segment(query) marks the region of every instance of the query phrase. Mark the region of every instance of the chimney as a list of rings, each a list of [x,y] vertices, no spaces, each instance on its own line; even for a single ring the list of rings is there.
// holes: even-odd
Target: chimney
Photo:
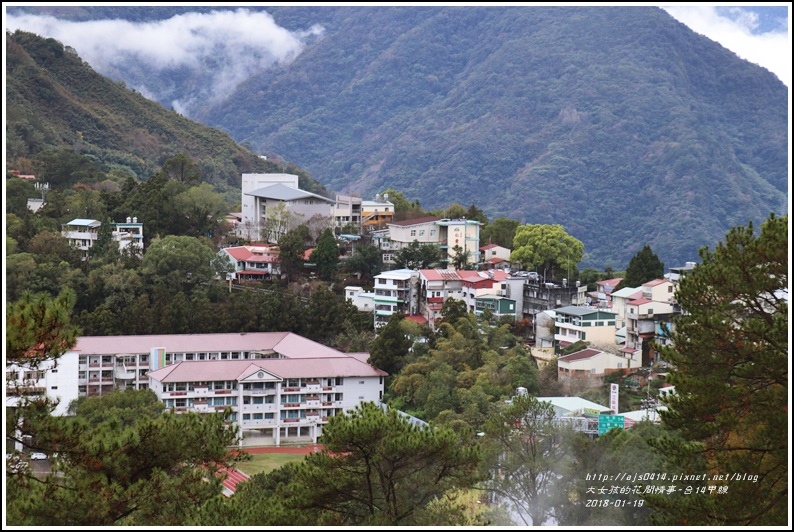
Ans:
[[[126,223],[131,223],[131,218],[129,217],[126,218]]]
[[[137,217],[133,217],[132,220],[133,223],[137,223]]]

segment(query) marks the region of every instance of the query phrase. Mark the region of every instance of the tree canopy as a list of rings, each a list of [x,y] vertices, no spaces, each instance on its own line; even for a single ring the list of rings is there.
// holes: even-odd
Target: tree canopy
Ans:
[[[568,271],[574,271],[583,258],[584,246],[582,242],[566,233],[564,228],[558,224],[526,224],[516,229],[511,256],[511,261],[521,263],[523,267],[541,272],[546,270],[548,278],[556,278]],[[555,273],[555,268],[560,269],[561,273]]]
[[[664,274],[664,264],[652,250],[650,245],[646,244],[631,260],[622,281],[615,287],[615,291],[625,287],[638,287],[647,282],[656,279],[661,279]]]
[[[788,269],[788,216],[777,217],[772,213],[756,234],[752,224],[734,227],[714,250],[700,249],[701,263],[681,279],[675,298],[686,312],[675,317],[670,335],[672,345],[660,347],[662,358],[673,365],[668,377],[676,392],[666,402],[668,410],[661,412],[663,425],[683,438],[684,444],[670,438],[661,438],[656,444],[677,471],[697,471],[708,478],[689,485],[705,490],[688,495],[678,494],[649,500],[659,510],[654,517],[662,524],[772,526],[788,523],[788,434],[790,418],[788,407],[789,390]],[[711,487],[726,491],[715,496]]]
[[[314,249],[309,258],[311,262],[315,263],[321,279],[326,280],[330,280],[337,269],[339,262],[339,245],[331,229],[327,228],[321,235],[316,248]]]
[[[237,442],[236,428],[225,423],[225,413],[156,414],[161,404],[152,390],[140,391],[117,391],[105,396],[84,400],[74,410],[75,416],[53,416],[45,409],[24,409],[18,422],[22,433],[32,436],[31,447],[48,453],[52,472],[43,478],[33,478],[32,473],[12,475],[8,482],[7,521],[16,525],[41,526],[110,526],[114,525],[171,526],[183,524],[197,507],[221,493],[221,477],[215,473],[235,459],[228,449]]]

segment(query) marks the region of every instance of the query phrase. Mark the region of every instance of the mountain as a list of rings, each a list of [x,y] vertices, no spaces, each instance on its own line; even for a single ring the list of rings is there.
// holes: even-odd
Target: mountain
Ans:
[[[327,194],[325,188],[291,163],[263,159],[235,141],[225,132],[189,119],[143,96],[136,91],[97,73],[70,48],[55,40],[26,32],[19,31],[6,35],[6,149],[7,171],[33,164],[40,169],[40,177],[47,181],[49,168],[42,162],[62,148],[73,150],[94,163],[106,174],[145,180],[159,170],[165,161],[180,153],[186,153],[198,164],[204,180],[214,184],[221,192],[238,191],[229,194],[238,202],[242,173],[291,171],[301,176],[301,183],[306,189]]]
[[[668,267],[698,259],[697,248],[716,245],[732,226],[763,222],[770,212],[788,212],[788,89],[771,72],[743,60],[654,7],[392,7],[272,6],[264,8],[282,28],[297,32],[320,25],[324,30],[308,39],[296,59],[254,72],[223,100],[190,110],[190,117],[223,130],[258,153],[292,160],[330,190],[370,196],[392,187],[428,209],[444,208],[453,202],[480,207],[490,218],[509,217],[524,223],[556,223],[585,244],[586,257],[581,266],[620,269],[647,243]],[[156,12],[108,8],[130,20],[152,20]],[[130,74],[130,86],[146,71],[139,65],[118,65],[116,75]],[[82,20],[105,16],[87,6],[71,15]],[[201,74],[182,73],[185,87],[200,87]],[[147,86],[167,86],[174,73],[158,80],[152,71]],[[178,13],[169,7],[162,18]]]
[[[558,223],[584,243],[590,265],[622,267],[647,243],[669,267],[696,259],[699,246],[714,246],[732,226],[765,219],[770,212],[786,213],[788,200],[788,89],[774,75],[688,29],[660,9],[648,7],[528,8],[346,8],[314,18],[305,8],[270,9],[277,22],[301,27],[320,19],[326,32],[289,66],[255,75],[224,102],[196,118],[221,127],[266,153],[269,149],[301,164],[330,189],[367,194],[393,188],[433,209],[454,202],[481,207],[490,217],[505,216],[526,223]]]

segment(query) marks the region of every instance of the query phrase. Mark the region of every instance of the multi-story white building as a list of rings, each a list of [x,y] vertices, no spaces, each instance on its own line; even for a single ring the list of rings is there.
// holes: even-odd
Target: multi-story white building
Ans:
[[[356,232],[360,232],[362,224],[362,198],[358,196],[346,195],[341,195],[337,194],[334,209],[334,226],[341,229],[348,227],[356,228]]]
[[[384,253],[383,260],[384,264],[394,264],[394,253],[410,245],[415,241],[420,244],[431,244],[437,246],[440,251],[439,261],[451,264],[459,252],[465,253],[469,266],[477,265],[480,261],[479,235],[481,223],[475,220],[459,219],[455,220],[439,218],[435,216],[427,216],[421,218],[392,222],[388,224],[388,229],[373,232],[373,240]]]
[[[126,251],[139,255],[143,253],[144,246],[143,241],[143,224],[138,222],[137,217],[127,217],[126,222],[120,223],[116,223],[111,237],[118,243],[121,251]]]
[[[65,224],[62,224],[62,236],[68,240],[69,244],[80,252],[82,260],[87,260],[89,256],[89,251],[98,239],[101,222],[97,220],[89,219],[76,218]]]
[[[244,333],[79,337],[75,346],[58,359],[57,364],[50,362],[35,370],[13,365],[6,368],[6,407],[15,407],[22,395],[42,394],[59,401],[54,414],[65,415],[72,401],[82,396],[99,396],[128,388],[142,389],[152,388],[165,405],[177,412],[212,412],[230,407],[229,421],[235,423],[245,441],[266,439],[277,444],[284,438],[310,438],[315,442],[328,418],[368,401],[377,402],[382,398],[384,372],[366,364],[368,353],[346,354],[292,333],[270,332],[266,333]]]
[[[390,316],[395,313],[400,312],[406,315],[413,315],[418,313],[419,302],[418,289],[419,271],[407,269],[400,269],[380,273],[374,277],[374,325],[376,329],[386,324]]]
[[[333,222],[333,214],[334,200],[300,189],[298,185],[299,176],[291,174],[253,174],[243,173],[242,178],[242,220],[239,229],[245,238],[256,241],[265,240],[274,243],[287,232],[317,216],[327,220],[329,228]]]
[[[98,240],[102,222],[97,220],[76,218],[67,223],[62,225],[62,236],[68,240],[71,246],[80,251],[82,260],[87,260],[90,255],[90,250]],[[120,251],[128,250],[140,255],[143,251],[143,224],[138,222],[136,217],[128,217],[125,223],[115,223],[112,232],[112,239],[118,243]]]

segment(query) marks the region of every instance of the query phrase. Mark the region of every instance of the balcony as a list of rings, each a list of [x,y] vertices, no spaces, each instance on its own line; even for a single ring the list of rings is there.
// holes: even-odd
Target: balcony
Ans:
[[[135,378],[136,372],[133,370],[129,370],[124,367],[117,367],[115,371],[115,378],[117,379],[130,380]]]

